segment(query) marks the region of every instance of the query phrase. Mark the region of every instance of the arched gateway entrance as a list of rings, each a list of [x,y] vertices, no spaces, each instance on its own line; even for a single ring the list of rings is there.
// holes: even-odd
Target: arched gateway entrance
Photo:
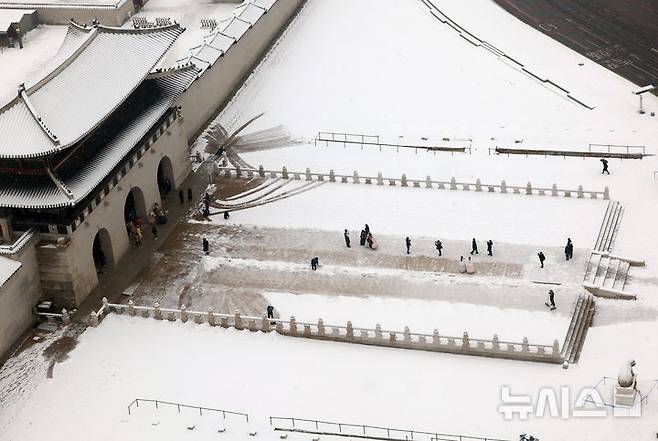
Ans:
[[[166,198],[169,193],[176,188],[174,180],[173,171],[173,167],[170,159],[165,155],[160,161],[157,171],[157,181],[159,190],[162,198]]]
[[[114,257],[111,244],[111,238],[107,229],[101,228],[95,235],[92,246],[92,256],[97,272],[102,273],[107,266],[114,264]]]

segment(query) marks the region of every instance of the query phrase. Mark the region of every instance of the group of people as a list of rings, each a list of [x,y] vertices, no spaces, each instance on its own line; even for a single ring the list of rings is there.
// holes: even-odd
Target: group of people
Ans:
[[[373,236],[371,232],[368,224],[365,224],[365,228],[361,230],[360,235],[360,246],[367,246],[371,249],[376,249],[378,245]],[[346,228],[344,231],[344,239],[347,247],[349,248],[351,247],[349,233]]]
[[[568,237],[567,242],[564,249],[565,257],[566,261],[573,259],[573,256],[574,248],[572,240]],[[537,255],[540,262],[540,268],[544,268],[544,262],[546,261],[546,257],[542,250]]]

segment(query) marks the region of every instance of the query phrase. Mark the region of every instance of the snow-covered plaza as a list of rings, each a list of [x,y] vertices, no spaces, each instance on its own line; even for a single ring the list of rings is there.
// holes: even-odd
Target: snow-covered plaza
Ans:
[[[190,156],[205,160],[193,165],[206,190],[192,198],[182,189],[162,201],[164,209],[192,204],[184,218],[158,244],[145,269],[96,314],[26,344],[0,368],[0,440],[23,441],[46,439],[157,440],[264,439],[382,439],[396,441],[517,440],[523,432],[542,440],[643,441],[657,437],[658,331],[658,240],[654,223],[658,215],[657,96],[645,93],[640,115],[635,85],[528,26],[489,0],[307,0],[252,72],[190,145]],[[170,15],[183,23],[230,16],[236,4],[205,2],[198,9],[188,0],[150,0],[137,17]],[[632,358],[637,382],[633,406],[613,405],[620,366]],[[200,43],[205,31],[194,28],[175,43],[157,66],[169,67]],[[44,28],[33,39],[64,38],[60,28]],[[379,247],[359,244],[366,223]],[[581,402],[589,389],[599,394],[603,402]],[[21,76],[38,70],[24,59],[19,66]],[[620,153],[608,157],[610,174],[603,174],[600,159],[607,153]],[[573,258],[565,257],[567,238],[574,242]],[[623,156],[641,150],[641,160]]]

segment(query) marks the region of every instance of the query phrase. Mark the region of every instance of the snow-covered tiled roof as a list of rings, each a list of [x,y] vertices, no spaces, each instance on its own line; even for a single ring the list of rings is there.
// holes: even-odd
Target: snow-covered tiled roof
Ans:
[[[5,257],[0,256],[0,288],[22,267],[22,263]]]
[[[139,85],[184,30],[177,24],[157,28],[139,29],[123,29],[100,26],[85,28],[73,24],[56,59],[59,63],[37,81],[26,84],[18,96],[0,110],[0,158],[24,158],[44,156],[75,144],[101,124]]]
[[[54,170],[50,176],[10,175],[0,175],[0,207],[38,209],[58,208],[75,205],[89,195],[121,162],[167,111],[176,99],[198,75],[198,69],[192,65],[184,67],[151,74],[141,85],[93,135],[82,144],[80,154],[89,156],[84,165],[68,168],[65,162],[60,169]]]
[[[220,22],[216,28],[204,37],[202,44],[191,49],[189,55],[185,58],[178,61],[185,62],[192,62],[198,65],[202,69],[206,69],[214,64],[222,55],[228,51],[230,47],[242,37],[278,0],[246,0],[243,4],[239,5],[235,10],[232,17]]]

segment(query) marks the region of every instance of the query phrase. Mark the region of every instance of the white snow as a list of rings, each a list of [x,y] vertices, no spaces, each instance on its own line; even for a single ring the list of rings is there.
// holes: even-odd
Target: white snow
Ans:
[[[0,256],[0,289],[8,280],[12,276],[21,268],[22,264],[21,262],[10,259]]]
[[[652,335],[654,323],[636,323],[625,328],[644,349],[639,351],[628,348],[628,335],[620,335],[614,327],[592,328],[580,364],[564,371],[558,366],[316,341],[214,328],[205,325],[185,324],[109,315],[97,329],[88,328],[67,360],[55,366],[53,379],[45,379],[25,402],[21,413],[9,408],[0,414],[0,431],[6,441],[28,441],[64,436],[79,440],[93,432],[99,440],[127,440],[212,439],[208,433],[222,424],[230,437],[243,435],[244,426],[229,419],[224,422],[209,416],[203,427],[187,432],[185,425],[201,421],[188,414],[173,420],[145,405],[134,418],[127,415],[127,406],[137,397],[170,401],[249,413],[252,426],[263,439],[274,439],[267,429],[269,416],[286,416],[503,438],[515,440],[521,432],[530,432],[542,439],[560,441],[576,439],[590,441],[649,440],[655,437],[656,400],[651,395],[643,408],[643,418],[535,418],[505,421],[499,411],[502,384],[510,386],[513,394],[529,393],[535,403],[541,387],[569,387],[572,403],[582,387],[595,385],[604,376],[615,376],[619,363],[630,357],[636,358],[641,387],[647,387],[658,367],[658,345]]]

